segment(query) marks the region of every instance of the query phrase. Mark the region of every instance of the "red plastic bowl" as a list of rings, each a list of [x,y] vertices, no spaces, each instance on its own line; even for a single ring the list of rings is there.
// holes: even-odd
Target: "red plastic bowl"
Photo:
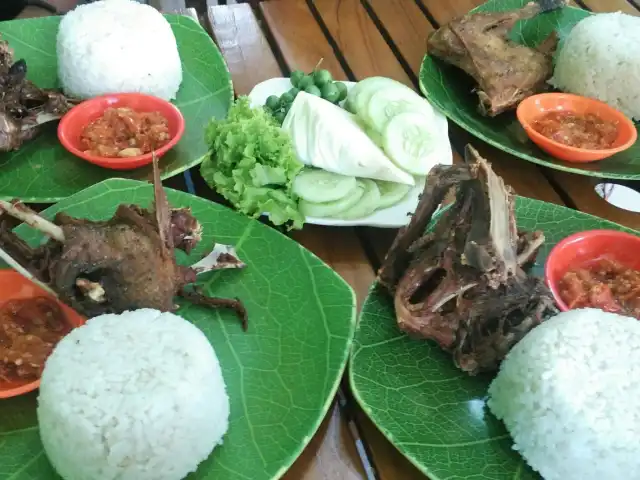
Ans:
[[[153,163],[153,152],[138,156],[124,158],[114,157],[114,158],[89,155],[82,150],[80,144],[80,137],[84,128],[91,122],[102,116],[106,109],[112,107],[127,107],[140,112],[148,112],[157,111],[167,119],[171,140],[165,145],[155,151],[155,155],[159,158],[176,145],[184,133],[185,125],[185,120],[179,109],[171,103],[154,96],[136,93],[125,93],[101,96],[85,101],[74,107],[61,119],[58,128],[58,137],[62,145],[71,153],[87,161],[105,168],[120,170],[128,170],[137,168]]]
[[[551,250],[545,265],[545,280],[551,291],[557,304],[562,311],[568,311],[569,309],[560,296],[559,283],[563,276],[570,270],[582,267],[598,259],[606,258],[614,260],[631,269],[640,270],[640,237],[624,232],[609,230],[592,230],[574,234],[561,241]]]
[[[531,140],[542,149],[556,158],[570,162],[581,163],[586,163],[604,159],[629,148],[634,144],[637,138],[637,130],[633,122],[622,113],[606,104],[597,100],[580,96],[562,93],[546,93],[528,97],[519,104],[516,113],[519,121]],[[570,111],[580,115],[593,114],[606,121],[618,122],[618,136],[612,147],[608,149],[593,150],[571,147],[550,139],[539,133],[533,128],[532,124],[543,115],[552,111]]]
[[[20,274],[14,270],[8,269],[0,270],[0,304],[10,300],[32,298],[42,296],[52,297],[51,295],[32,282],[28,280]],[[40,384],[40,379],[33,381],[4,381],[0,380],[0,399],[9,398],[28,393],[37,389]],[[83,325],[87,320],[65,304],[58,302],[60,306],[65,314],[70,327],[74,328]]]

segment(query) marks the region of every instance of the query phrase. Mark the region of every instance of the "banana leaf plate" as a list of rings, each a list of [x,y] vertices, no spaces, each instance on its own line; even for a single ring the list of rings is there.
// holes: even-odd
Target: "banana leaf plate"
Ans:
[[[471,377],[455,368],[451,355],[442,352],[436,345],[424,340],[412,339],[398,329],[392,299],[379,287],[374,284],[365,302],[357,329],[350,361],[349,377],[354,396],[365,411],[382,432],[412,463],[432,480],[454,479],[459,480],[541,480],[540,476],[529,468],[519,454],[512,449],[512,441],[503,424],[492,415],[484,403],[491,375]],[[552,246],[573,233],[593,229],[614,229],[640,234],[608,221],[556,205],[518,196],[516,204],[517,227],[527,230],[543,230],[547,239],[539,254],[533,273],[542,276],[544,263]]]
[[[207,150],[204,138],[204,127],[211,117],[225,118],[234,95],[229,72],[222,56],[211,38],[199,24],[189,17],[171,14],[166,16],[174,32],[182,62],[183,82],[174,103],[183,113],[186,123],[185,133],[178,145],[163,157],[160,163],[162,179],[176,175],[200,163]],[[151,166],[130,171],[116,171],[104,169],[79,159],[65,150],[58,141],[56,132],[57,122],[51,122],[37,138],[27,143],[17,151],[9,153],[0,153],[0,198],[8,200],[18,198],[25,202],[52,203],[74,194],[90,186],[112,177],[119,177],[151,181]],[[0,23],[0,38],[7,40],[17,59],[24,58],[28,66],[28,78],[41,88],[58,88],[56,49],[56,38],[60,17],[51,16],[41,18],[17,20]],[[111,68],[118,68],[116,57]]]
[[[551,168],[594,177],[628,180],[640,180],[640,142],[636,143],[632,148],[602,161],[584,164],[570,163],[555,159],[540,149],[530,141],[518,122],[514,112],[506,112],[495,118],[484,117],[477,111],[478,97],[473,91],[473,80],[460,70],[426,54],[422,64],[419,79],[421,91],[432,104],[458,125],[480,139],[515,156]],[[570,32],[574,25],[591,14],[587,10],[571,7],[536,16],[532,19],[518,22],[510,34],[512,39],[520,43],[534,47],[541,43],[553,31],[558,32],[561,40]],[[472,11],[503,11],[522,8],[529,0],[491,0]]]
[[[196,251],[178,258],[180,263],[190,265],[207,253],[215,242],[236,245],[239,255],[247,264],[246,269],[204,274],[199,283],[209,295],[241,298],[245,303],[249,316],[249,331],[243,332],[233,313],[217,312],[182,303],[178,313],[201,329],[210,341],[219,358],[231,403],[230,426],[223,442],[189,479],[260,480],[277,479],[288,469],[310,440],[322,421],[334,397],[347,361],[355,326],[355,296],[350,287],[332,270],[310,252],[277,231],[222,206],[184,193],[166,189],[169,201],[173,207],[190,207],[203,226],[203,238]],[[44,453],[39,437],[36,415],[36,393],[0,401],[0,478],[16,480],[58,480]],[[44,211],[43,216],[50,218],[59,211],[94,220],[110,218],[119,203],[135,203],[146,207],[151,204],[153,194],[151,184],[125,179],[110,179],[70,197]],[[28,242],[37,245],[41,237],[23,225],[16,230]]]

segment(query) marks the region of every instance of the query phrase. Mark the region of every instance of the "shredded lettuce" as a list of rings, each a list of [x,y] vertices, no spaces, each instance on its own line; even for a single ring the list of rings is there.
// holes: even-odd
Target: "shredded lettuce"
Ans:
[[[297,197],[292,190],[293,180],[303,167],[302,163],[296,158],[290,138],[263,108],[251,109],[248,97],[240,97],[233,103],[225,120],[212,120],[206,128],[206,140],[210,150],[201,167],[201,174],[205,181],[225,198],[238,210],[244,214],[256,218],[265,212],[273,224],[279,225],[290,223],[292,228],[301,229],[305,218],[299,210]]]

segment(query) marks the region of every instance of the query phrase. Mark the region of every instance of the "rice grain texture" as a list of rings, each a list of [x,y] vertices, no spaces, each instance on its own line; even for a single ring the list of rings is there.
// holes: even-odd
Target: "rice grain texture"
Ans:
[[[229,401],[218,360],[208,340],[198,328],[175,314],[143,309],[118,315],[103,315],[89,320],[86,325],[74,330],[59,343],[47,361],[41,380],[37,411],[41,438],[48,458],[58,473],[66,480],[181,480],[199,465],[221,441],[228,427]]]
[[[175,37],[170,25],[161,13],[153,7],[130,0],[103,0],[98,2],[80,6],[65,15],[61,21],[57,37],[58,73],[65,95],[85,99],[112,93],[143,93],[170,100],[175,98],[182,81],[182,68]]]
[[[545,480],[640,480],[640,347],[640,322],[636,319],[594,309],[581,309],[561,313],[532,330],[508,354],[490,387],[488,406],[497,417],[503,420],[514,441],[514,447]]]
[[[566,92],[597,99],[621,111],[629,117],[640,120],[640,37],[640,17],[617,12],[594,14],[580,21],[571,31],[563,43],[556,57],[554,73],[550,83],[558,89]]]

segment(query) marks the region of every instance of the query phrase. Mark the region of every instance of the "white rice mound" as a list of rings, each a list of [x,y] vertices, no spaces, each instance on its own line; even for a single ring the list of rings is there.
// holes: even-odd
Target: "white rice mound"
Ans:
[[[640,120],[640,37],[640,17],[617,12],[594,14],[580,21],[570,32],[557,55],[553,76],[550,83],[560,90],[600,100],[621,111],[630,117]]]
[[[175,37],[170,25],[161,13],[153,7],[130,0],[105,0],[78,7],[64,16],[60,24],[57,40],[58,75],[65,94],[82,99],[113,93],[144,93],[168,100],[175,98],[182,81],[182,68]]]
[[[492,412],[504,422],[514,441],[514,447],[545,480],[623,480],[640,479],[640,324],[636,319],[594,309],[581,309],[561,313],[532,330],[508,354],[490,388],[488,405]]]
[[[74,330],[59,343],[47,361],[41,380],[37,411],[41,438],[47,455],[57,472],[66,480],[181,480],[207,458],[222,439],[228,428],[229,402],[218,359],[208,340],[198,328],[176,315],[149,309],[141,309],[119,315],[103,315],[89,320],[86,325]]]

